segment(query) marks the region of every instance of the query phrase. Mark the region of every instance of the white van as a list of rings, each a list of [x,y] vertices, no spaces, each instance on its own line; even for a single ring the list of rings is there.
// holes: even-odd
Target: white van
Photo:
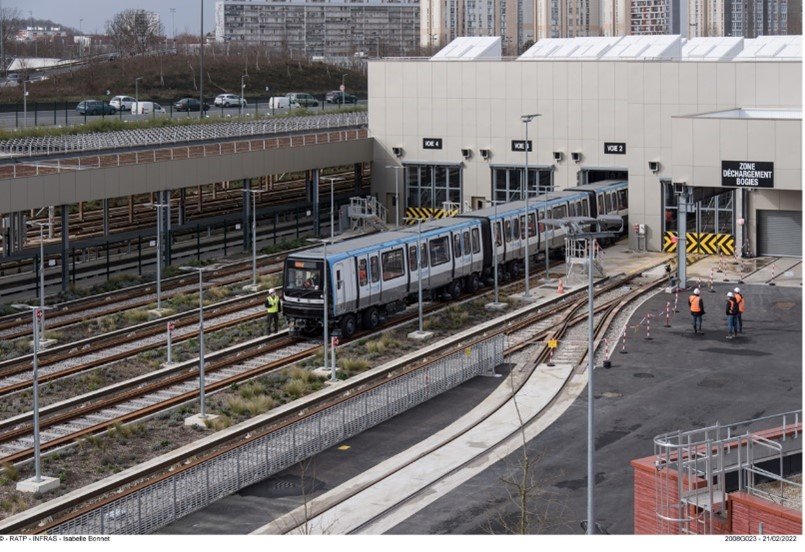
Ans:
[[[154,102],[148,101],[144,101],[140,102],[133,102],[131,105],[131,113],[139,115],[149,115],[153,113],[166,113],[166,110],[159,104]]]
[[[283,96],[279,97],[271,97],[269,100],[269,109],[290,109],[290,98]]]

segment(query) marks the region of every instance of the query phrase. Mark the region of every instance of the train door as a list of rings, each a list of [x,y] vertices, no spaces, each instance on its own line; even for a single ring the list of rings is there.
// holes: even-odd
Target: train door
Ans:
[[[421,240],[422,251],[422,255],[417,254],[419,243],[414,243],[409,245],[408,250],[409,282],[410,282],[408,294],[418,294],[418,279],[421,274],[423,291],[429,289],[429,267],[427,249],[427,239]],[[421,266],[417,267],[418,259]]]
[[[368,289],[369,304],[375,305],[381,302],[381,278],[379,258],[377,254],[376,253],[368,255],[369,276]]]
[[[338,314],[353,310],[353,305],[355,296],[354,279],[344,278],[347,273],[345,261],[340,261],[334,265],[335,279],[335,302],[336,306],[335,313]]]
[[[358,296],[357,307],[358,310],[365,308],[371,304],[369,281],[369,261],[367,255],[363,255],[356,258],[357,266],[357,298]]]

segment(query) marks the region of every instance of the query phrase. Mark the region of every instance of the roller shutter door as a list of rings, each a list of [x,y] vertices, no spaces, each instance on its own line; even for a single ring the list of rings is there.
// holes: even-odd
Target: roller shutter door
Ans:
[[[802,253],[801,232],[802,234],[801,211],[787,211],[757,210],[758,255],[765,255],[801,257]]]

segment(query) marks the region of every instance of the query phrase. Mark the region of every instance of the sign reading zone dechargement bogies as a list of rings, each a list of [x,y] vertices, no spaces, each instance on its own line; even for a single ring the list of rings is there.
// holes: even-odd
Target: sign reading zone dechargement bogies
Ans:
[[[774,174],[773,162],[722,161],[722,186],[727,187],[768,188],[773,188]]]

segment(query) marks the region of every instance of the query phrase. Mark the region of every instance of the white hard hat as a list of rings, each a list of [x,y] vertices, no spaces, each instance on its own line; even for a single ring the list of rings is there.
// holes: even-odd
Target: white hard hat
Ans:
[[[727,292],[727,297],[731,297],[730,298],[734,297],[734,294],[731,292]]]
[[[736,293],[740,293],[740,288],[736,287],[735,289],[734,287],[734,292]]]
[[[695,295],[699,295],[700,294],[700,290],[697,288],[696,287],[693,291],[693,292]]]
[[[269,289],[269,293],[272,294],[276,293],[275,292],[275,290],[276,289],[273,288]]]

